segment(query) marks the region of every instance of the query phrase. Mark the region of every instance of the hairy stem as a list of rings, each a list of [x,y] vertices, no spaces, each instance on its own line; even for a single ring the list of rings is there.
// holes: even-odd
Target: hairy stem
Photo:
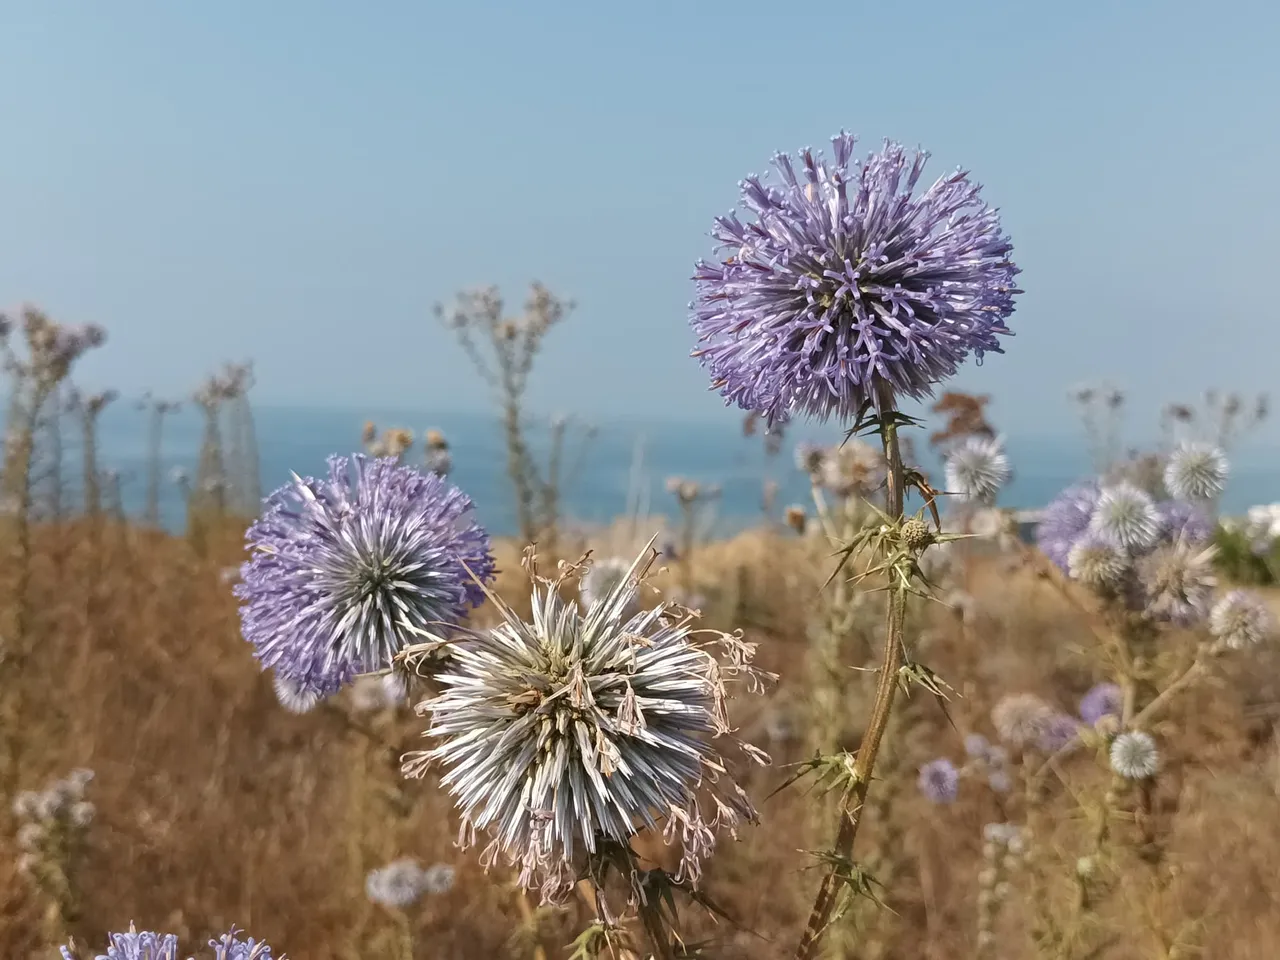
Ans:
[[[898,685],[898,674],[903,662],[903,628],[907,595],[895,582],[891,587],[887,614],[883,656],[871,718],[854,762],[852,786],[842,798],[839,827],[834,848],[835,862],[850,862],[876,760],[891,713]],[[902,519],[904,504],[904,472],[899,443],[892,389],[880,382],[878,390],[883,446],[887,465],[886,512],[892,523]],[[795,956],[799,960],[812,958],[829,923],[839,894],[838,868],[834,867],[824,876]]]

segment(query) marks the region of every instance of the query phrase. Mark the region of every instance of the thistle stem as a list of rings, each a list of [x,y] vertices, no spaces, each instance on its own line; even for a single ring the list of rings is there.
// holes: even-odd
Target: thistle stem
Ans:
[[[865,802],[874,767],[891,713],[898,685],[898,674],[903,662],[903,629],[907,596],[896,581],[890,588],[882,663],[871,717],[854,762],[852,785],[842,798],[839,827],[834,850],[836,863],[851,861],[857,833],[862,821]],[[886,512],[891,523],[902,519],[904,506],[904,471],[898,437],[892,388],[880,381],[877,386],[883,446],[887,467],[886,492]],[[830,921],[839,894],[837,868],[833,866],[825,875],[814,903],[803,935],[795,953],[796,960],[811,960]]]

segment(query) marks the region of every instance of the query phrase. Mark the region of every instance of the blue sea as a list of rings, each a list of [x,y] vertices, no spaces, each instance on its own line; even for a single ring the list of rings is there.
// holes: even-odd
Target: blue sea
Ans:
[[[678,476],[722,487],[715,523],[716,533],[728,533],[760,521],[762,483],[766,475],[781,485],[776,504],[809,503],[807,480],[794,466],[793,446],[802,438],[835,443],[842,435],[834,428],[806,427],[787,433],[779,456],[767,462],[761,436],[744,437],[737,420],[727,414],[723,423],[634,420],[601,423],[564,491],[565,514],[587,524],[605,523],[627,511],[629,499],[655,517],[674,515],[676,507],[664,484],[668,477]],[[254,411],[264,492],[286,483],[292,470],[303,476],[323,474],[328,454],[358,451],[363,422],[371,418],[380,427],[410,427],[418,440],[408,458],[420,462],[420,438],[428,427],[442,430],[450,442],[454,465],[450,478],[473,497],[482,520],[497,535],[514,533],[515,517],[500,427],[495,415],[480,413],[447,414],[261,406]],[[1016,475],[1001,497],[1001,505],[1017,508],[1040,508],[1065,486],[1091,474],[1087,445],[1083,437],[1009,437],[1006,443]],[[145,498],[146,418],[132,404],[119,402],[103,414],[99,441],[101,465],[119,470],[125,510],[140,514]],[[166,527],[180,530],[185,520],[181,490],[167,476],[175,465],[194,473],[201,436],[200,415],[189,407],[166,419],[162,513]],[[1235,461],[1223,509],[1239,514],[1252,504],[1280,500],[1280,452],[1250,446],[1246,439]],[[926,471],[938,468],[927,448],[927,430],[919,430],[915,448]],[[565,461],[569,466],[577,459],[580,433],[570,425]],[[531,430],[535,450],[544,455],[548,430]]]

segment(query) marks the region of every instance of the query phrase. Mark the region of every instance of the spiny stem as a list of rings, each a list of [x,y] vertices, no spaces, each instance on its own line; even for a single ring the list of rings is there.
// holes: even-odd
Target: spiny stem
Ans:
[[[891,713],[898,684],[898,676],[903,660],[903,628],[907,595],[896,582],[891,588],[887,614],[883,656],[871,718],[855,759],[852,786],[842,798],[840,824],[835,843],[835,861],[851,861],[856,836],[863,817],[864,805],[877,756]],[[894,412],[894,400],[891,388],[882,382],[877,385],[882,440],[887,466],[886,512],[891,522],[900,521],[904,508],[904,473]],[[803,935],[795,953],[796,960],[811,960],[831,919],[839,891],[835,867],[825,875],[814,903]]]

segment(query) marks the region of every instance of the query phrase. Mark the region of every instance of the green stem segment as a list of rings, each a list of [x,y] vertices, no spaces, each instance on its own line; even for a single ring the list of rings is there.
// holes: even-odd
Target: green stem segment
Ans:
[[[875,764],[891,713],[898,685],[898,675],[903,662],[903,630],[906,602],[906,593],[895,583],[890,588],[883,656],[871,718],[854,762],[852,787],[842,797],[839,826],[834,849],[836,863],[851,861],[857,833],[862,821],[866,798]],[[903,516],[905,491],[904,470],[900,450],[892,389],[881,381],[877,386],[882,428],[881,432],[887,468],[886,511],[891,522],[899,522]],[[825,876],[813,905],[804,933],[795,953],[796,960],[811,960],[830,921],[839,893],[837,870],[834,866]]]

